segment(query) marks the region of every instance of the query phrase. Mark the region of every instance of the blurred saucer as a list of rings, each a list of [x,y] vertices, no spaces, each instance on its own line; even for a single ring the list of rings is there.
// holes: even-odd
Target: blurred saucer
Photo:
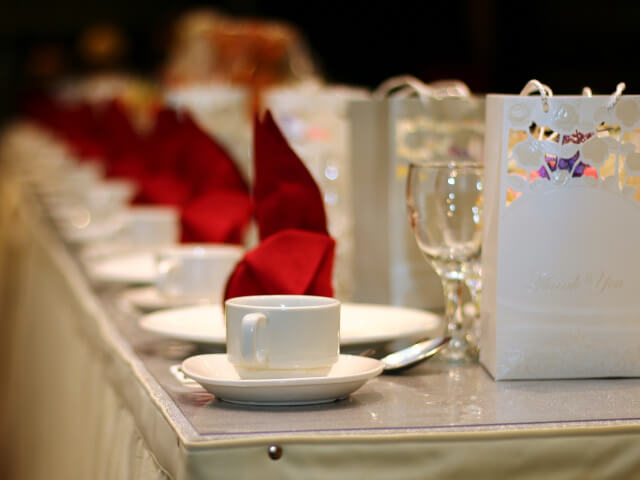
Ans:
[[[155,286],[145,286],[141,287],[132,288],[125,290],[122,294],[122,298],[138,309],[144,312],[152,312],[158,310],[191,306],[199,303],[191,299],[170,298],[162,295]]]
[[[154,282],[155,276],[155,260],[153,251],[131,251],[87,260],[86,264],[89,275],[93,281],[103,283],[142,284],[149,284]]]
[[[76,220],[69,222],[65,221],[60,224],[62,230],[62,234],[66,240],[72,243],[82,244],[107,240],[113,238],[123,229],[124,225],[122,217],[118,216],[113,216],[106,219],[98,221],[90,221],[90,216],[85,224]]]

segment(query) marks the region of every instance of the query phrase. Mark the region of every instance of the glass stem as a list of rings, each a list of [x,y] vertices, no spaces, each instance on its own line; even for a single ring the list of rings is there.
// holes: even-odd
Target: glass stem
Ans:
[[[447,335],[451,337],[450,348],[453,350],[466,350],[468,342],[467,341],[463,323],[464,316],[462,309],[462,297],[464,281],[450,278],[443,278],[442,281],[445,298],[445,314],[447,325]]]

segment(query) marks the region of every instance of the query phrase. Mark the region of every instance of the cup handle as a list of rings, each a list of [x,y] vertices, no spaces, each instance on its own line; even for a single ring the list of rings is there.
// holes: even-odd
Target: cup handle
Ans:
[[[242,318],[242,336],[241,351],[243,360],[249,363],[256,364],[265,364],[267,357],[267,355],[263,347],[259,347],[257,340],[257,333],[260,326],[266,324],[267,318],[263,313],[249,313]]]
[[[155,284],[157,288],[162,294],[170,296],[177,296],[180,292],[176,291],[175,276],[180,273],[181,266],[179,262],[174,259],[166,259],[158,262],[156,272]]]

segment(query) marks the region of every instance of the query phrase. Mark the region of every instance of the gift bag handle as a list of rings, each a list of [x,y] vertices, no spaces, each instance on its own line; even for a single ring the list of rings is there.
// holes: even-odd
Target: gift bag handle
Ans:
[[[623,82],[617,83],[616,89],[612,95],[608,104],[607,107],[608,110],[612,109],[615,106],[623,92],[626,88],[626,84]],[[591,97],[593,95],[590,87],[585,86],[582,91],[582,95],[587,97]]]
[[[553,96],[553,93],[550,87],[533,78],[525,86],[519,95],[525,96],[538,91],[540,94],[544,113],[547,113],[549,109],[549,98]],[[620,81],[617,85],[615,90],[612,94],[607,106],[608,110],[612,109],[617,103],[623,92],[626,88],[626,84]],[[592,97],[592,91],[590,87],[586,86],[582,89],[582,95],[588,97]]]
[[[616,89],[613,94],[612,94],[608,104],[607,105],[607,109],[609,110],[613,108],[616,104],[621,96],[627,85],[623,82],[621,82],[617,84]]]
[[[520,93],[521,96],[526,96],[537,91],[540,93],[542,104],[543,111],[547,113],[549,109],[549,98],[553,96],[553,93],[550,87],[546,85],[535,79],[530,79]]]
[[[420,99],[424,101],[430,99],[440,100],[451,97],[460,98],[469,98],[471,93],[467,85],[463,82],[459,80],[446,80],[434,82],[430,84],[426,84],[420,80],[410,75],[403,75],[390,78],[382,83],[373,93],[374,98],[398,97],[405,98],[413,94],[417,94]]]

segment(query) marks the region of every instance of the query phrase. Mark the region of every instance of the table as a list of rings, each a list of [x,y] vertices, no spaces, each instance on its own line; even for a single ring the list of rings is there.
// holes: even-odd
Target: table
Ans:
[[[357,478],[518,478],[630,478],[640,470],[640,379],[494,382],[481,366],[451,368],[431,361],[401,376],[382,376],[370,382],[348,399],[323,406],[277,407],[241,407],[217,401],[204,390],[184,385],[169,369],[195,350],[189,343],[165,340],[137,328],[137,314],[123,306],[118,289],[92,287],[73,251],[59,237],[33,192],[10,175],[0,175],[0,348],[2,396],[0,410],[0,478],[190,479],[233,478]]]

